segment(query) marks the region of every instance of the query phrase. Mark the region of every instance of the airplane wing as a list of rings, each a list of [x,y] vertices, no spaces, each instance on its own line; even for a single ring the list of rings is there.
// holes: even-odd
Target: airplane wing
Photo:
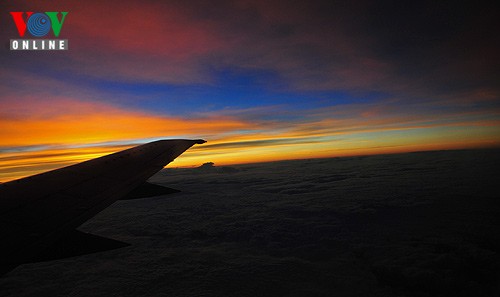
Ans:
[[[149,178],[193,145],[204,143],[204,140],[160,140],[70,166],[9,182],[0,184],[0,268],[5,272],[9,271],[20,264],[33,261],[41,251],[46,250],[63,236],[94,216],[117,200],[125,196],[145,182]]]

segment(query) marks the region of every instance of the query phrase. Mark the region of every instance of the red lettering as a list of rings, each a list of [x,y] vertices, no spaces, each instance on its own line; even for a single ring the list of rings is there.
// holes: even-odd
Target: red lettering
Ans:
[[[26,12],[27,16],[25,21],[23,18],[23,12],[10,12],[13,18],[19,33],[20,37],[23,37],[25,33],[27,26],[26,27],[27,19],[34,13],[32,12]]]

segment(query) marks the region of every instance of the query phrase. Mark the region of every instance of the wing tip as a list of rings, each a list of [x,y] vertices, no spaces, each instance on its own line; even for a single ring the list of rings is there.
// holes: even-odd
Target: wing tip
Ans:
[[[206,140],[201,139],[197,139],[195,140],[194,140],[196,144],[203,144],[207,142]]]

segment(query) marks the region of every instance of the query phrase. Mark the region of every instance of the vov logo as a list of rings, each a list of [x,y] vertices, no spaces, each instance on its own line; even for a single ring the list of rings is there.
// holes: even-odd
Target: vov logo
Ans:
[[[33,37],[40,38],[47,36],[51,30],[54,37],[59,37],[68,12],[39,12],[35,13],[31,12],[10,12],[20,37],[24,37],[27,33]],[[68,50],[68,39],[10,39],[10,50]]]

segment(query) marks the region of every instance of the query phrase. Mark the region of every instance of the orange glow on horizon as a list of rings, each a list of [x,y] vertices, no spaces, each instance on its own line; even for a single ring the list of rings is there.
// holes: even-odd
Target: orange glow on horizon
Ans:
[[[440,123],[416,116],[406,117],[389,113],[359,118],[355,112],[350,117],[338,118],[321,116],[316,119],[291,125],[281,122],[261,122],[214,114],[210,117],[181,118],[128,110],[105,104],[65,99],[55,101],[57,109],[37,103],[11,106],[11,110],[4,111],[5,116],[0,119],[0,183],[84,161],[127,148],[154,139],[167,138],[205,138],[209,143],[193,147],[173,162],[169,167],[189,167],[198,166],[206,162],[214,162],[216,166],[284,160],[398,153],[417,151],[473,148],[500,147],[500,121],[493,118],[480,120],[463,118],[461,114],[455,119],[451,117]]]
[[[223,166],[286,160],[320,158],[340,157],[411,152],[418,151],[483,148],[500,147],[500,142],[478,139],[477,141],[465,143],[458,141],[454,142],[444,141],[440,143],[408,143],[399,145],[371,142],[372,146],[362,146],[358,140],[341,144],[330,142],[320,143],[312,145],[308,143],[300,144],[282,144],[261,146],[244,146],[238,149],[230,148],[210,148],[211,145],[230,143],[222,141],[195,146],[187,151],[167,167],[195,167],[207,162],[214,162],[216,166]],[[102,156],[125,149],[134,145],[125,145],[123,146],[100,146],[85,148],[45,150],[40,152],[10,153],[0,154],[0,182],[5,182],[59,168]]]
[[[27,146],[35,144],[83,144],[113,141],[125,139],[139,139],[161,137],[165,135],[173,136],[192,135],[200,131],[210,131],[214,133],[221,133],[232,130],[245,128],[249,125],[239,120],[226,117],[192,119],[175,118],[126,110],[103,104],[93,103],[85,103],[69,100],[54,103],[57,107],[60,103],[60,110],[55,114],[44,115],[42,107],[34,106],[28,116],[22,118],[16,117],[10,117],[0,118],[0,147],[6,147]]]

